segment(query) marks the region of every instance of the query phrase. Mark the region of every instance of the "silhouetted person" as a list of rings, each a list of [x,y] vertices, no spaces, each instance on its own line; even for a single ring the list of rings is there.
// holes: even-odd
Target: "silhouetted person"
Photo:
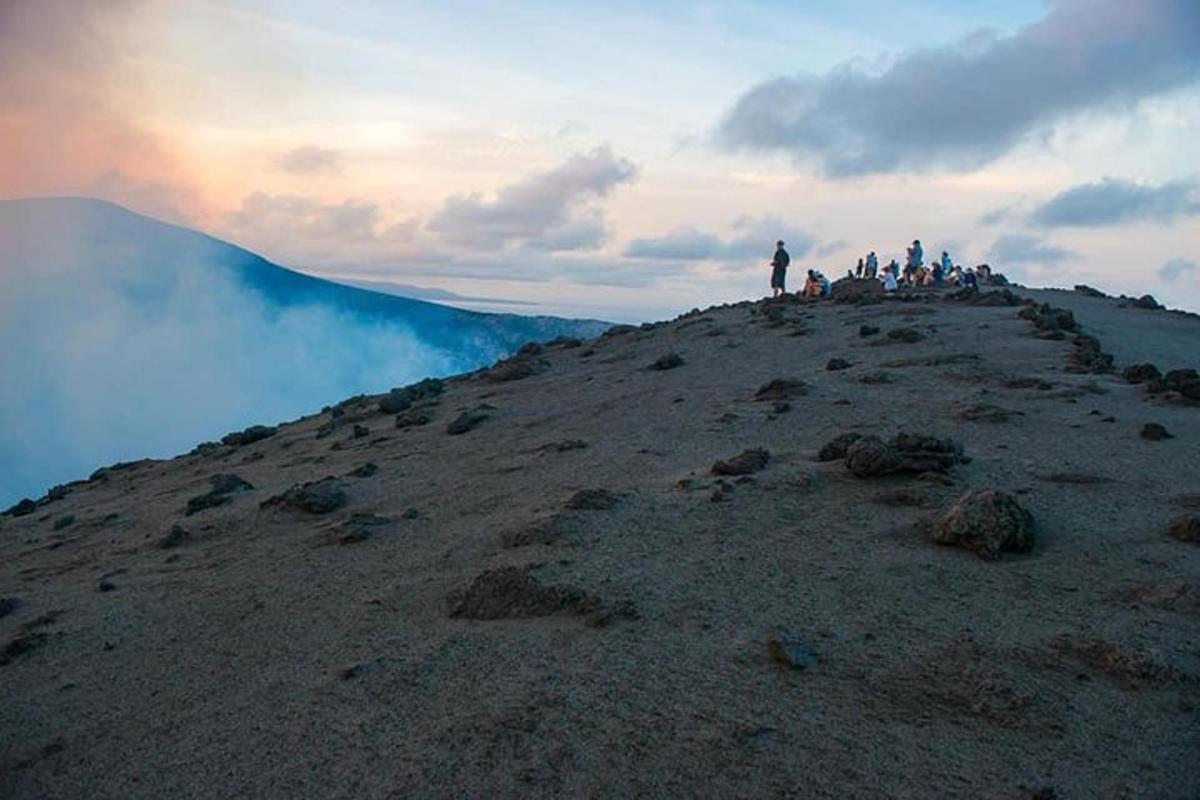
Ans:
[[[867,256],[865,265],[866,277],[871,278],[876,278],[878,274],[878,260],[875,251],[871,251]]]
[[[863,258],[859,258],[856,266],[855,271],[854,277],[860,279],[864,277],[865,266]]]
[[[773,298],[785,293],[786,275],[787,268],[790,263],[790,258],[785,248],[784,243],[781,239],[777,244],[777,248],[771,263],[772,269],[770,285],[773,291]]]

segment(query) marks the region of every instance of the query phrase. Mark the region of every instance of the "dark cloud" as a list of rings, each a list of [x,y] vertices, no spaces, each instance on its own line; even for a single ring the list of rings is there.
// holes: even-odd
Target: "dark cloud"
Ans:
[[[720,125],[717,139],[729,148],[792,153],[797,159],[814,159],[828,175],[841,176],[938,167],[973,168],[1003,155],[1031,132],[1044,129],[1070,113],[1125,102],[1195,83],[1200,77],[1200,2],[1187,0],[1050,0],[1046,17],[1005,37],[984,30],[955,45],[909,51],[880,73],[870,73],[857,61],[843,63],[824,75],[777,78],[755,86],[737,101]]]
[[[477,194],[457,195],[447,200],[442,209],[429,220],[427,227],[449,244],[473,248],[498,249],[516,245],[537,249],[583,249],[596,247],[606,239],[601,212],[593,204],[619,185],[635,179],[637,171],[632,162],[615,156],[609,147],[599,147],[588,153],[574,155],[556,168],[502,188],[492,200]]]
[[[1076,186],[1057,195],[1033,213],[1033,221],[1046,227],[1069,226],[1099,226],[1137,221],[1169,222],[1181,216],[1200,214],[1200,198],[1196,197],[1197,184],[1193,181],[1173,181],[1155,187],[1112,178],[1105,178],[1099,182]]]
[[[1194,262],[1181,259],[1172,259],[1161,266],[1158,271],[1159,276],[1163,279],[1172,282],[1186,276],[1200,276],[1200,267]]]
[[[792,258],[804,256],[811,252],[816,244],[815,238],[807,232],[785,223],[777,217],[768,216],[763,218],[743,217],[734,222],[735,235],[727,239],[693,229],[676,231],[661,237],[633,239],[627,246],[623,254],[628,258],[638,258],[654,260],[738,262],[753,258],[769,259],[777,240],[784,240]]]
[[[994,267],[1002,270],[1006,264],[1055,264],[1077,257],[1072,251],[1047,243],[1037,237],[1018,234],[1009,234],[1000,237],[991,247],[988,256]]]
[[[325,173],[335,173],[340,170],[341,162],[341,156],[337,151],[309,144],[295,148],[279,156],[276,163],[281,169],[295,174],[306,175]]]

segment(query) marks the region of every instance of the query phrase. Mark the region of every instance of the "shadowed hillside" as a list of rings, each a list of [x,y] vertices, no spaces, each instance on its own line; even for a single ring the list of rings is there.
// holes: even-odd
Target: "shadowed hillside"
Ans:
[[[835,285],[837,300],[749,302],[691,313],[665,324],[614,328],[598,339],[530,346],[484,370],[344,402],[286,425],[245,430],[175,459],[117,464],[0,517],[0,793],[7,797],[318,796],[389,797],[1192,797],[1200,791],[1200,387],[1194,358],[1200,318],[1079,293],[1023,290],[882,297],[867,283]]]

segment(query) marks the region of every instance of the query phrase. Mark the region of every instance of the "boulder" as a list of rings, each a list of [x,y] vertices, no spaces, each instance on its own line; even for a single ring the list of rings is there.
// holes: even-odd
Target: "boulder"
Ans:
[[[777,664],[792,670],[803,670],[816,666],[818,658],[811,644],[804,638],[788,632],[779,632],[769,637],[766,642],[768,653]]]
[[[393,389],[379,401],[378,407],[381,412],[390,414],[398,413],[407,409],[418,401],[431,401],[440,396],[444,391],[444,384],[441,380],[429,378],[404,387]]]
[[[1032,515],[1018,503],[1012,495],[993,489],[970,490],[932,527],[932,539],[940,544],[962,547],[971,551],[985,560],[998,560],[1003,552],[1028,553],[1034,546],[1034,528]]]
[[[1195,369],[1179,369],[1169,371],[1160,378],[1148,381],[1148,392],[1153,395],[1172,393],[1181,400],[1187,402],[1200,401],[1200,376]]]
[[[887,338],[894,342],[915,343],[924,339],[924,335],[913,327],[902,327],[894,329],[888,331]]]
[[[3,515],[14,517],[19,517],[28,515],[33,513],[37,508],[36,502],[28,498],[21,500],[3,512]]]
[[[957,463],[966,463],[960,444],[951,439],[940,439],[936,437],[901,433],[886,442],[875,436],[863,436],[846,447],[844,462],[848,470],[857,477],[864,478],[903,472],[921,473],[928,472],[944,472]]]
[[[859,329],[859,336],[864,338],[876,335],[880,332],[880,328],[876,326],[866,325],[862,325]]]
[[[859,438],[845,448],[844,463],[848,470],[857,477],[867,477],[888,474],[899,469],[900,459],[895,450],[876,436],[871,435]]]
[[[189,499],[186,508],[186,515],[192,515],[201,511],[223,505],[229,501],[231,495],[239,492],[253,490],[253,486],[235,474],[229,473],[210,476],[211,488],[209,492]]]
[[[1159,310],[1165,308],[1151,295],[1147,294],[1140,297],[1130,303],[1131,307],[1150,310]]]

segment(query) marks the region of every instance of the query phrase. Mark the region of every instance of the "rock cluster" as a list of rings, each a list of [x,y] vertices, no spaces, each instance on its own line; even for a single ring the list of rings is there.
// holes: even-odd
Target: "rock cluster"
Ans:
[[[844,465],[854,476],[862,478],[905,472],[944,472],[954,465],[966,461],[961,446],[955,440],[901,433],[886,442],[874,435],[860,437],[845,446]],[[826,445],[831,451],[836,450],[835,440]]]
[[[378,408],[382,413],[393,414],[405,411],[419,401],[426,401],[436,399],[444,392],[444,382],[437,379],[425,379],[416,383],[403,387],[393,389],[379,401]]]

